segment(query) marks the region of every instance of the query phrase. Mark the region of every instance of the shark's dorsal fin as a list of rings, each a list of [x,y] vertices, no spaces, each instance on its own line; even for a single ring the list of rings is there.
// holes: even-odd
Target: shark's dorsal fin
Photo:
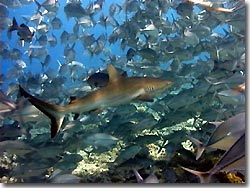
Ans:
[[[109,82],[112,82],[117,80],[121,77],[119,73],[113,65],[109,64],[107,68],[108,73],[109,77]]]

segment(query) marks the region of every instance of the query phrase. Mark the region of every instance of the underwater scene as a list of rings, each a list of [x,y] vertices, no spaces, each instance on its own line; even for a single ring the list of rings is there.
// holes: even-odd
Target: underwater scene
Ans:
[[[246,68],[245,64],[246,48],[246,6],[243,0],[225,0],[221,1],[195,0],[71,0],[64,1],[54,0],[0,0],[0,61],[0,182],[5,184],[18,183],[147,183],[217,183],[244,184],[246,180],[245,141],[245,122],[246,100],[245,93]]]

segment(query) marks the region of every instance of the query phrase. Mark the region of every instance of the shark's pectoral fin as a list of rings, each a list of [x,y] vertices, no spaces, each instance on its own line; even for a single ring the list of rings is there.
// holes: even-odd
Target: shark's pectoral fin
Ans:
[[[136,98],[136,100],[139,100],[149,102],[153,102],[154,101],[152,97],[150,95],[144,94],[145,95],[141,95]]]

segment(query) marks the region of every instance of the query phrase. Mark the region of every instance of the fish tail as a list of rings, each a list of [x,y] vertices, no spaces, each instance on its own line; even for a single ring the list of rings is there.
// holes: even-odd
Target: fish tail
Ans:
[[[36,13],[40,11],[41,5],[37,0],[34,0],[34,2],[35,2],[37,6],[37,10]]]
[[[10,26],[10,29],[9,27],[8,32],[11,32],[15,30],[18,30],[18,24],[14,16],[12,22],[12,26]]]
[[[138,183],[144,182],[143,181],[143,179],[139,173],[134,167],[133,170],[133,171],[136,177]]]
[[[65,108],[62,106],[57,105],[46,102],[43,101],[31,95],[27,92],[19,85],[20,94],[26,98],[28,98],[28,101],[42,112],[51,120],[51,138],[55,137],[59,131],[61,127],[65,114]]]
[[[187,135],[188,139],[189,139],[197,146],[197,150],[196,159],[197,161],[201,156],[205,149],[205,144],[197,139],[193,137],[188,135],[188,137]]]
[[[200,183],[209,183],[211,181],[211,177],[213,174],[209,172],[211,171],[205,172],[196,171],[188,168],[187,168],[181,166],[182,169],[191,173],[199,177],[200,181]]]

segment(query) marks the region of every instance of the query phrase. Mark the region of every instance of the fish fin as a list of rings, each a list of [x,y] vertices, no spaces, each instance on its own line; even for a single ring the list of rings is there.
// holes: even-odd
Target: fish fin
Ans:
[[[65,115],[63,112],[65,107],[45,102],[31,95],[27,92],[19,85],[19,88],[20,94],[26,98],[28,98],[28,101],[42,112],[48,117],[50,118],[51,122],[51,138],[55,137],[57,133],[58,133],[60,129]]]
[[[224,122],[208,122],[213,125],[217,128]]]
[[[23,48],[24,46],[24,39],[20,39],[21,44],[20,44]]]
[[[108,73],[109,77],[109,82],[112,82],[117,80],[121,77],[119,73],[115,67],[113,65],[109,64],[107,68]]]
[[[16,20],[15,17],[13,17],[12,24],[8,30],[8,32],[11,32],[15,30],[18,30],[18,25]]]
[[[133,171],[136,177],[138,183],[144,182],[143,181],[143,179],[139,173],[134,167],[133,170]]]
[[[196,171],[188,168],[187,168],[181,166],[182,169],[191,173],[199,177],[200,181],[200,183],[209,183],[211,181],[211,177],[213,174],[209,172],[211,171],[205,172]]]
[[[34,0],[34,1],[37,6],[37,11],[35,12],[39,12],[39,11],[41,7],[41,5],[38,1]]]
[[[201,157],[201,156],[204,151],[205,147],[205,144],[197,139],[191,136],[187,135],[188,139],[190,139],[197,147],[196,161],[197,160]]]
[[[149,102],[153,102],[154,100],[150,95],[144,94],[146,95],[141,95],[136,98],[136,100],[139,100]]]
[[[81,114],[75,113],[73,119],[76,120],[80,115]]]
[[[25,24],[23,23],[19,26],[21,27],[29,30],[29,27]]]
[[[77,98],[75,97],[77,96],[70,96],[70,100],[69,104],[71,104],[75,102]]]

